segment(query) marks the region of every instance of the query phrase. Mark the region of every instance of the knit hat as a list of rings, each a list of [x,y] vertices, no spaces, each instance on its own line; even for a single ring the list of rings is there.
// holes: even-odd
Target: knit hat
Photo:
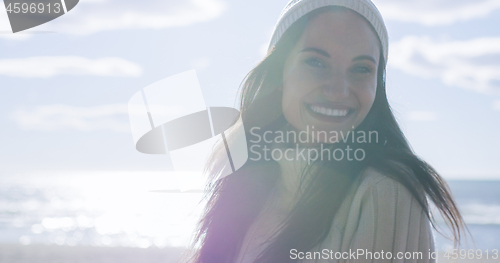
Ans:
[[[369,0],[291,0],[283,10],[274,31],[268,49],[269,52],[279,40],[283,34],[293,23],[306,14],[316,9],[327,6],[341,6],[352,10],[363,16],[373,27],[378,36],[382,46],[385,63],[387,63],[388,55],[388,36],[384,21],[380,13],[373,3]]]

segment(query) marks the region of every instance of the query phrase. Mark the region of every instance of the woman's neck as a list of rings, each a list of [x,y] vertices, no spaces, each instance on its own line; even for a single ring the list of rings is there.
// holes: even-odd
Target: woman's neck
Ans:
[[[282,158],[276,161],[280,164],[280,177],[277,184],[275,194],[273,198],[275,201],[275,208],[283,211],[284,212],[290,212],[300,197],[306,181],[301,184],[303,170],[307,168],[308,164],[307,160],[304,160],[300,158],[292,158],[288,159]],[[296,149],[289,148],[289,152],[292,152],[295,157],[296,155]]]

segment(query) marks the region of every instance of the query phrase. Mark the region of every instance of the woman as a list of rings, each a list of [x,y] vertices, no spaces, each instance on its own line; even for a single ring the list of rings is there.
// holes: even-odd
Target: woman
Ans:
[[[292,0],[284,9],[272,38],[268,55],[247,76],[241,90],[241,115],[247,136],[249,159],[243,167],[223,179],[215,180],[227,164],[219,156],[225,153],[224,145],[220,144],[210,160],[207,169],[213,180],[205,213],[200,222],[196,243],[197,250],[193,262],[373,262],[434,262],[434,246],[431,228],[434,224],[427,199],[431,200],[452,228],[455,240],[459,241],[463,222],[446,184],[433,168],[413,154],[390,109],[385,92],[385,69],[388,53],[388,40],[385,25],[376,7],[368,0]]]

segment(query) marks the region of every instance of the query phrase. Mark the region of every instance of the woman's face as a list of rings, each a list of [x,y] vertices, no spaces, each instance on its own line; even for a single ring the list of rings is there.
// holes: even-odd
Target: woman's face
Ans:
[[[309,125],[309,131],[325,131],[329,136],[331,131],[342,132],[346,133],[354,127],[356,127],[363,121],[373,104],[375,96],[377,83],[377,71],[380,54],[380,44],[377,36],[368,23],[359,14],[345,9],[340,11],[321,13],[309,22],[302,36],[286,60],[283,73],[283,85],[282,110],[287,121],[297,130],[306,130]],[[328,142],[327,138],[318,138],[320,142]]]

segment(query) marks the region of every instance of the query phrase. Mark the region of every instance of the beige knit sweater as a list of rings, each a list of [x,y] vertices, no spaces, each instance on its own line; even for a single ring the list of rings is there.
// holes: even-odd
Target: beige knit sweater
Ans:
[[[434,251],[434,239],[432,234],[430,222],[419,203],[402,184],[378,172],[369,167],[351,188],[334,219],[329,234],[323,243],[310,251],[290,251],[290,258],[300,258],[299,262],[402,262],[406,263],[413,262],[425,263],[437,261],[428,256]],[[246,263],[253,262],[257,256],[268,244],[252,245],[258,243],[258,238],[247,233],[237,262]],[[286,174],[299,172],[296,162],[280,161],[282,172]],[[256,226],[252,225],[248,233],[255,231]]]

